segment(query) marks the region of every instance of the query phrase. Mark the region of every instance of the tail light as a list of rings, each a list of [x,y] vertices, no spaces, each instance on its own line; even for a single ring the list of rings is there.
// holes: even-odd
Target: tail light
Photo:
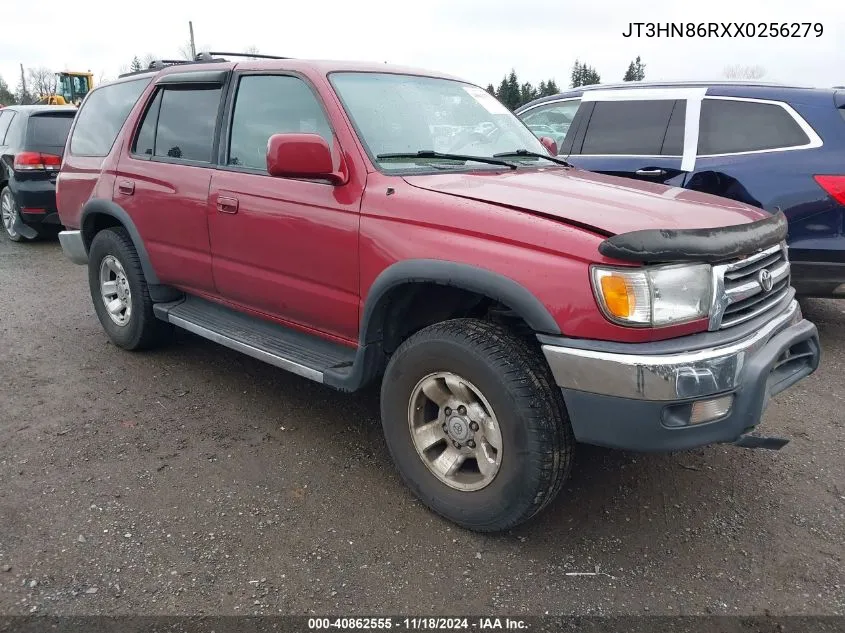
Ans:
[[[815,175],[814,177],[817,183],[832,197],[841,204],[845,205],[845,176],[839,175]]]
[[[25,151],[17,154],[14,159],[13,168],[16,171],[29,171],[40,170],[55,171],[59,170],[62,160],[60,156],[38,152]]]

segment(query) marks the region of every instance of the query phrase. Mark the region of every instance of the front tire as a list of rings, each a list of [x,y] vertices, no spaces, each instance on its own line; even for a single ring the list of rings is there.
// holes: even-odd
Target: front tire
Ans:
[[[401,345],[392,356],[384,376],[381,395],[382,422],[389,451],[404,481],[427,506],[460,526],[479,531],[505,530],[528,520],[555,498],[569,472],[574,440],[563,400],[538,349],[500,325],[472,319],[459,319],[436,324],[417,332]]]
[[[96,313],[109,338],[119,347],[129,350],[147,349],[162,343],[172,331],[172,326],[156,318],[153,311],[153,306],[138,255],[128,234],[123,228],[108,228],[96,234],[89,250],[89,286]]]

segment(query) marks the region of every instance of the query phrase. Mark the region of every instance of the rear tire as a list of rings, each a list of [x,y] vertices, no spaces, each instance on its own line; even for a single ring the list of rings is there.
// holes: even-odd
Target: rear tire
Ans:
[[[472,319],[458,319],[439,323],[419,331],[403,343],[392,356],[384,376],[381,395],[382,422],[389,451],[404,481],[428,507],[459,525],[476,531],[495,531],[509,529],[531,518],[555,498],[568,474],[575,443],[563,399],[539,350],[500,325]]]
[[[9,187],[4,187],[0,193],[0,217],[2,217],[2,223],[5,234],[10,241],[17,242],[26,242],[30,240],[16,231],[13,226],[19,219],[19,210]]]
[[[153,311],[153,306],[138,255],[128,234],[123,228],[108,228],[96,234],[90,246],[88,267],[90,292],[98,318],[109,337],[117,346],[129,350],[149,349],[166,341],[172,332],[172,325],[157,319]]]

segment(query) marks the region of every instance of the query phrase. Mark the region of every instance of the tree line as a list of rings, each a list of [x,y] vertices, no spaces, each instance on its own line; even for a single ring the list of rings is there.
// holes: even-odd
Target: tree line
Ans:
[[[558,94],[561,90],[554,79],[542,81],[535,87],[529,82],[521,83],[514,69],[509,74],[505,75],[497,88],[492,84],[487,85],[487,91],[496,97],[509,109],[514,110],[531,101],[538,98]],[[570,88],[601,83],[601,77],[595,68],[576,59],[573,65],[570,76]],[[642,63],[639,55],[635,60],[631,61],[623,77],[623,81],[642,81],[645,77],[645,71],[646,65]]]

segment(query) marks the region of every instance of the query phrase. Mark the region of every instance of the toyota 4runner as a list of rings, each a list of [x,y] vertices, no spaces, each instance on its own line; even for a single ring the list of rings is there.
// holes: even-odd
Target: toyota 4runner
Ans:
[[[380,379],[382,424],[390,454],[408,486],[432,509],[469,529],[503,530],[532,517],[555,497],[568,473],[576,441],[638,451],[669,451],[720,442],[777,448],[786,441],[752,434],[770,397],[812,373],[820,362],[817,329],[803,318],[790,284],[785,218],[712,195],[581,171],[556,158],[552,139],[538,140],[515,116],[481,88],[441,74],[374,64],[288,60],[230,62],[214,56],[134,74],[91,91],[81,107],[68,140],[58,183],[62,247],[71,260],[88,266],[90,291],[100,323],[113,343],[130,351],[160,345],[175,326],[339,390],[352,391]]]

